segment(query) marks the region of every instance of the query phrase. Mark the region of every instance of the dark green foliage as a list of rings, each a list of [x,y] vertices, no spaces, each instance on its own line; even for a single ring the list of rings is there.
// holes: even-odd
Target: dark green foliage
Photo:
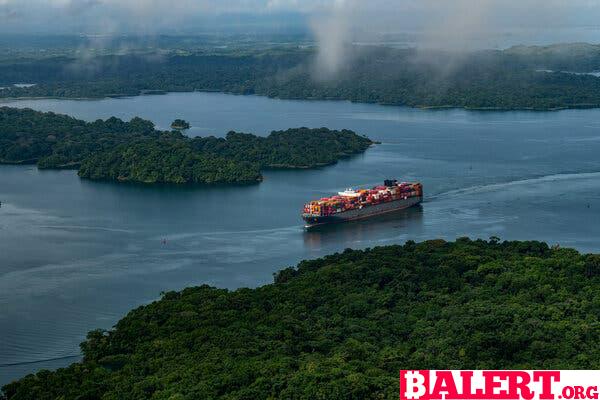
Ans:
[[[451,52],[359,46],[346,49],[349,62],[333,76],[324,76],[315,66],[313,50],[295,49],[260,51],[250,54],[232,52],[220,55],[196,53],[185,56],[171,54],[100,56],[84,61],[63,57],[30,60],[20,59],[0,64],[0,87],[19,82],[34,82],[38,85],[28,88],[11,88],[0,91],[0,97],[39,96],[66,97],[95,97],[133,95],[171,91],[217,91],[241,94],[254,94],[291,99],[340,99],[361,102],[430,107],[459,107],[489,109],[550,109],[600,106],[600,77],[564,73],[559,71],[588,72],[597,70],[600,65],[600,46],[579,44],[538,47],[516,47],[502,51],[479,51],[461,54]],[[542,70],[558,71],[549,73]]]
[[[84,178],[149,183],[236,183],[255,182],[261,179],[260,169],[268,167],[293,168],[304,168],[330,164],[345,156],[365,151],[373,142],[348,130],[337,131],[324,128],[316,129],[302,128],[273,133],[265,139],[254,135],[230,132],[226,139],[212,137],[191,139],[178,132],[164,132],[155,130],[152,122],[135,117],[128,123],[114,117],[89,123],[63,115],[0,107],[0,163],[37,163],[39,168],[78,168],[80,176]]]
[[[89,123],[64,115],[38,112],[30,109],[19,109],[4,107],[0,107],[0,163],[10,163],[39,162],[40,168],[54,168],[71,163],[78,163],[93,152],[109,149],[129,141],[134,137],[155,137],[160,133],[154,130],[154,123],[138,118],[134,118],[128,123],[114,117]]]
[[[189,129],[190,127],[190,123],[182,119],[176,119],[172,122],[171,127],[172,129],[181,130]]]
[[[273,131],[268,137],[261,137],[250,134],[234,132],[232,131],[227,134],[226,139],[210,137],[192,139],[192,147],[200,152],[234,159],[240,161],[246,161],[258,164],[263,167],[280,168],[307,168],[335,163],[341,158],[365,151],[373,142],[364,136],[360,136],[350,130],[332,130],[325,128],[311,129],[303,127],[284,131]]]
[[[206,184],[219,183],[252,182],[260,179],[260,173],[258,165],[226,158],[220,158],[194,151],[189,145],[189,140],[143,140],[121,145],[114,149],[92,155],[83,161],[78,174],[84,178],[149,183],[202,183]]]
[[[54,372],[40,372],[3,387],[8,399],[28,400],[92,398],[97,399],[364,399],[397,398],[399,369],[596,369],[600,367],[600,277],[596,272],[599,256],[581,255],[572,249],[552,249],[540,242],[507,242],[460,239],[452,243],[440,240],[356,251],[351,250],[316,260],[303,262],[276,275],[275,283],[255,289],[223,290],[204,286],[164,294],[161,300],[132,311],[109,332],[93,331],[82,345],[84,361]]]

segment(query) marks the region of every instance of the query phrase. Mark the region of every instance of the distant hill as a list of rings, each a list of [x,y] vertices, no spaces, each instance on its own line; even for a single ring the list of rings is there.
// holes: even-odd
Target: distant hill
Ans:
[[[548,69],[557,71],[586,72],[593,72],[600,71],[600,45],[584,43],[571,43],[569,44],[558,44],[543,46],[518,46],[512,47],[504,51],[505,55],[519,57],[517,62],[528,65],[532,68],[543,69]],[[582,90],[587,90],[583,87]]]
[[[600,78],[589,75],[560,74],[559,71],[592,72],[600,70],[600,52],[597,45],[577,43],[546,46],[517,46],[503,51],[493,50],[461,52],[390,48],[381,46],[349,46],[346,50],[347,60],[335,74],[324,75],[315,64],[315,49],[311,47],[256,48],[213,51],[208,50],[114,55],[99,55],[83,61],[69,56],[41,58],[17,58],[0,62],[0,88],[0,97],[20,97],[24,96],[72,98],[135,95],[173,91],[215,91],[240,94],[253,94],[286,99],[332,99],[420,107],[458,107],[478,109],[518,109],[551,110],[566,108],[600,107]],[[19,88],[11,85],[20,82],[36,83],[34,87]],[[540,70],[550,70],[558,73],[540,73]]]

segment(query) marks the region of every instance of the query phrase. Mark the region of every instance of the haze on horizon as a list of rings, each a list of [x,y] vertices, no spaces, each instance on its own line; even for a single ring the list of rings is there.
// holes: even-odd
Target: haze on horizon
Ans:
[[[35,35],[70,34],[95,36],[94,47],[103,47],[110,41],[103,38],[126,34],[151,38],[159,34],[178,35],[217,34],[300,34],[316,42],[318,50],[317,65],[318,75],[327,78],[335,76],[342,66],[352,61],[352,53],[347,51],[349,43],[384,43],[426,49],[441,49],[459,51],[493,48],[505,48],[515,45],[541,45],[578,42],[600,43],[600,0],[372,0],[368,2],[360,0],[181,0],[58,0],[0,0],[0,35],[21,34]]]
[[[0,34],[136,34],[147,35],[164,34],[229,33],[286,33],[313,32],[317,37],[339,36],[346,40],[371,40],[378,35],[410,32],[417,33],[436,41],[444,39],[450,43],[466,43],[476,38],[495,36],[514,37],[514,44],[530,37],[529,44],[547,42],[600,41],[600,0],[455,0],[449,1],[427,0],[374,0],[367,2],[355,0],[179,0],[175,2],[163,0],[0,0]]]

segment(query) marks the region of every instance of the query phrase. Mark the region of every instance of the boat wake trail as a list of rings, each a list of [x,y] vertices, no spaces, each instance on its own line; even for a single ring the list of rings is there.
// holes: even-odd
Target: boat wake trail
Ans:
[[[66,230],[99,231],[103,231],[115,233],[136,233],[132,230],[106,227],[98,226],[92,226],[70,225],[41,225],[40,228],[62,230]]]
[[[600,178],[600,172],[594,172],[570,173],[564,173],[541,176],[533,178],[521,179],[505,182],[483,185],[474,186],[438,193],[427,197],[426,203],[440,198],[457,197],[461,196],[496,191],[507,188],[555,182],[578,180],[585,179]]]

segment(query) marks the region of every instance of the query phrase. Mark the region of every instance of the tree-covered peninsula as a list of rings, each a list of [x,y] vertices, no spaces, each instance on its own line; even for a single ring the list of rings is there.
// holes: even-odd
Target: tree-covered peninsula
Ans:
[[[583,255],[574,250],[552,247],[540,242],[473,241],[465,238],[450,243],[440,240],[346,252],[302,263],[278,272],[272,284],[253,289],[228,290],[202,286],[164,294],[160,300],[132,311],[110,331],[92,331],[82,345],[83,361],[54,372],[43,371],[4,386],[4,394],[9,400],[136,399],[398,399],[398,370],[407,369],[598,369],[600,358],[600,255]]]
[[[10,164],[37,163],[39,168],[77,168],[82,178],[149,183],[197,183],[202,184],[255,182],[261,179],[261,168],[308,168],[335,163],[341,158],[364,151],[374,142],[349,130],[339,130],[299,128],[273,132],[268,137],[261,137],[250,134],[231,132],[225,138],[201,137],[190,138],[177,131],[157,131],[153,123],[136,117],[127,123],[115,117],[88,123],[65,115],[38,112],[28,109],[0,107],[0,163]]]

